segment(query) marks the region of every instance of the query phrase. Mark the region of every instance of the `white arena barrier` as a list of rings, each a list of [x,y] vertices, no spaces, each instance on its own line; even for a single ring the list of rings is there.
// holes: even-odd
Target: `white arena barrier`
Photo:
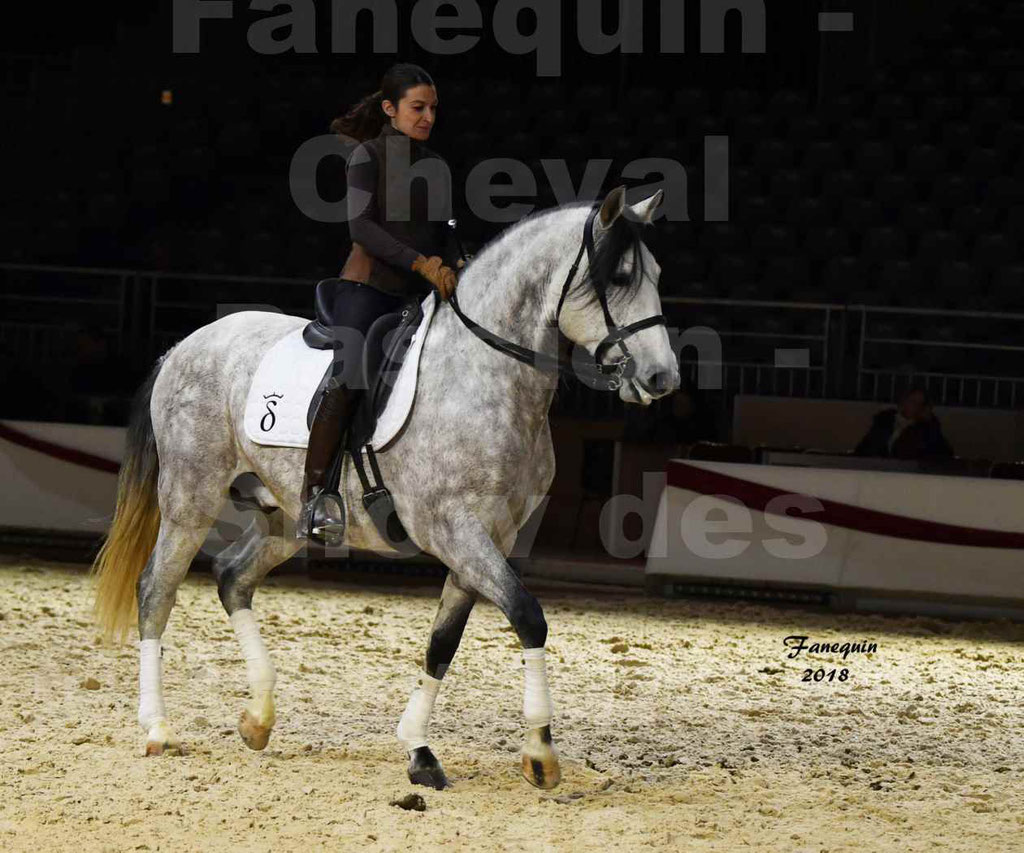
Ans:
[[[105,533],[111,522],[116,501],[117,476],[124,450],[127,431],[125,427],[28,421],[0,420],[0,530],[6,532],[35,531],[93,538]],[[223,530],[243,530],[248,521],[228,500],[219,519],[229,526]],[[207,538],[208,552],[214,553],[218,547],[218,531],[214,528]]]
[[[661,498],[645,564],[649,589],[681,580],[717,579],[749,586],[772,586],[854,591],[864,598],[879,595],[1024,605],[1024,482],[901,472],[777,466],[674,459],[668,461],[666,487]]]

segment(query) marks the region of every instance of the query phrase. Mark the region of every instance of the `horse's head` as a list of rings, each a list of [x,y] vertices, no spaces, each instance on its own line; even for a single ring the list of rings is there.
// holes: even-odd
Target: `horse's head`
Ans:
[[[624,350],[617,341],[603,344],[612,330],[660,316],[662,309],[657,287],[661,269],[642,239],[642,228],[653,221],[653,215],[663,198],[662,190],[634,205],[625,204],[625,187],[620,186],[608,194],[595,214],[588,219],[593,244],[587,247],[587,264],[578,272],[555,311],[555,319],[563,333],[576,344],[585,348],[599,363],[609,365],[624,357]],[[680,385],[679,365],[664,324],[660,323],[625,332],[622,339],[633,362],[618,389],[621,400],[645,405],[678,389]],[[574,231],[576,240],[588,240],[582,231]]]

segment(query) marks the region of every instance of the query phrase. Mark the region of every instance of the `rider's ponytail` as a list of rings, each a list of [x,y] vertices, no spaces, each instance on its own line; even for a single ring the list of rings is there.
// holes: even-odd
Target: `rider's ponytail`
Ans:
[[[360,141],[376,136],[383,124],[386,116],[380,106],[384,98],[382,90],[377,91],[365,97],[345,114],[337,117],[330,123],[330,131],[336,134],[350,137]]]
[[[434,82],[430,75],[417,64],[401,63],[392,66],[385,74],[377,91],[364,97],[347,112],[333,120],[330,125],[330,132],[361,141],[377,136],[388,117],[382,109],[383,100],[388,100],[397,106],[408,89],[423,84],[434,86]]]

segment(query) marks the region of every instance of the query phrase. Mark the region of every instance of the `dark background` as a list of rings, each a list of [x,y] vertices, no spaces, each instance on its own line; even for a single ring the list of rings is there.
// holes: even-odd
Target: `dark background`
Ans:
[[[740,53],[739,14],[731,12],[724,54],[699,53],[700,4],[687,4],[687,53],[658,55],[658,4],[646,3],[645,54],[586,56],[575,38],[576,3],[563,3],[562,76],[538,78],[535,55],[514,57],[494,47],[486,8],[480,45],[462,55],[438,58],[418,48],[402,25],[398,55],[374,55],[364,19],[358,56],[331,54],[329,6],[319,3],[317,55],[260,55],[248,48],[245,29],[264,15],[236,2],[233,21],[204,21],[199,55],[171,52],[171,4],[38,7],[3,30],[5,145],[2,295],[3,417],[124,423],[127,397],[157,354],[191,330],[216,318],[218,303],[264,303],[311,317],[314,282],[337,273],[350,247],[346,225],[311,221],[289,196],[288,167],[299,144],[327,131],[331,119],[376,86],[392,61],[417,61],[436,77],[441,105],[432,142],[461,180],[479,159],[512,155],[530,164],[539,178],[538,208],[556,203],[538,162],[541,157],[568,157],[577,182],[586,158],[613,157],[604,192],[623,182],[617,170],[643,155],[673,157],[687,169],[690,221],[658,223],[647,240],[662,266],[661,293],[698,299],[940,308],[953,314],[892,320],[883,340],[976,338],[1012,348],[955,350],[899,344],[874,346],[872,364],[1024,377],[1015,343],[1024,282],[1020,251],[1022,228],[1022,2],[768,3],[768,51],[760,56]],[[675,325],[710,325],[724,333],[727,360],[756,363],[806,328],[782,308],[743,313],[710,301],[667,306]],[[728,222],[702,222],[702,154],[705,135],[730,137],[730,213]],[[855,397],[864,392],[847,370],[857,329],[844,327],[823,381],[830,396]],[[554,408],[621,420],[621,405],[566,388]],[[828,7],[855,12],[854,33],[818,33],[817,15]],[[457,207],[461,232],[472,249],[500,230]],[[320,169],[321,192],[334,199],[343,193],[339,160]],[[730,387],[706,403],[727,423]],[[968,309],[994,316],[957,316]]]

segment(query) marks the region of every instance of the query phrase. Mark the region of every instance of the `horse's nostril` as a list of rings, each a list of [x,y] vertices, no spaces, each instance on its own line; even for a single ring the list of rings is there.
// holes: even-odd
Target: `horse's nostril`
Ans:
[[[655,394],[664,394],[676,387],[675,382],[675,374],[671,371],[655,371],[641,381],[646,390],[650,393]]]

